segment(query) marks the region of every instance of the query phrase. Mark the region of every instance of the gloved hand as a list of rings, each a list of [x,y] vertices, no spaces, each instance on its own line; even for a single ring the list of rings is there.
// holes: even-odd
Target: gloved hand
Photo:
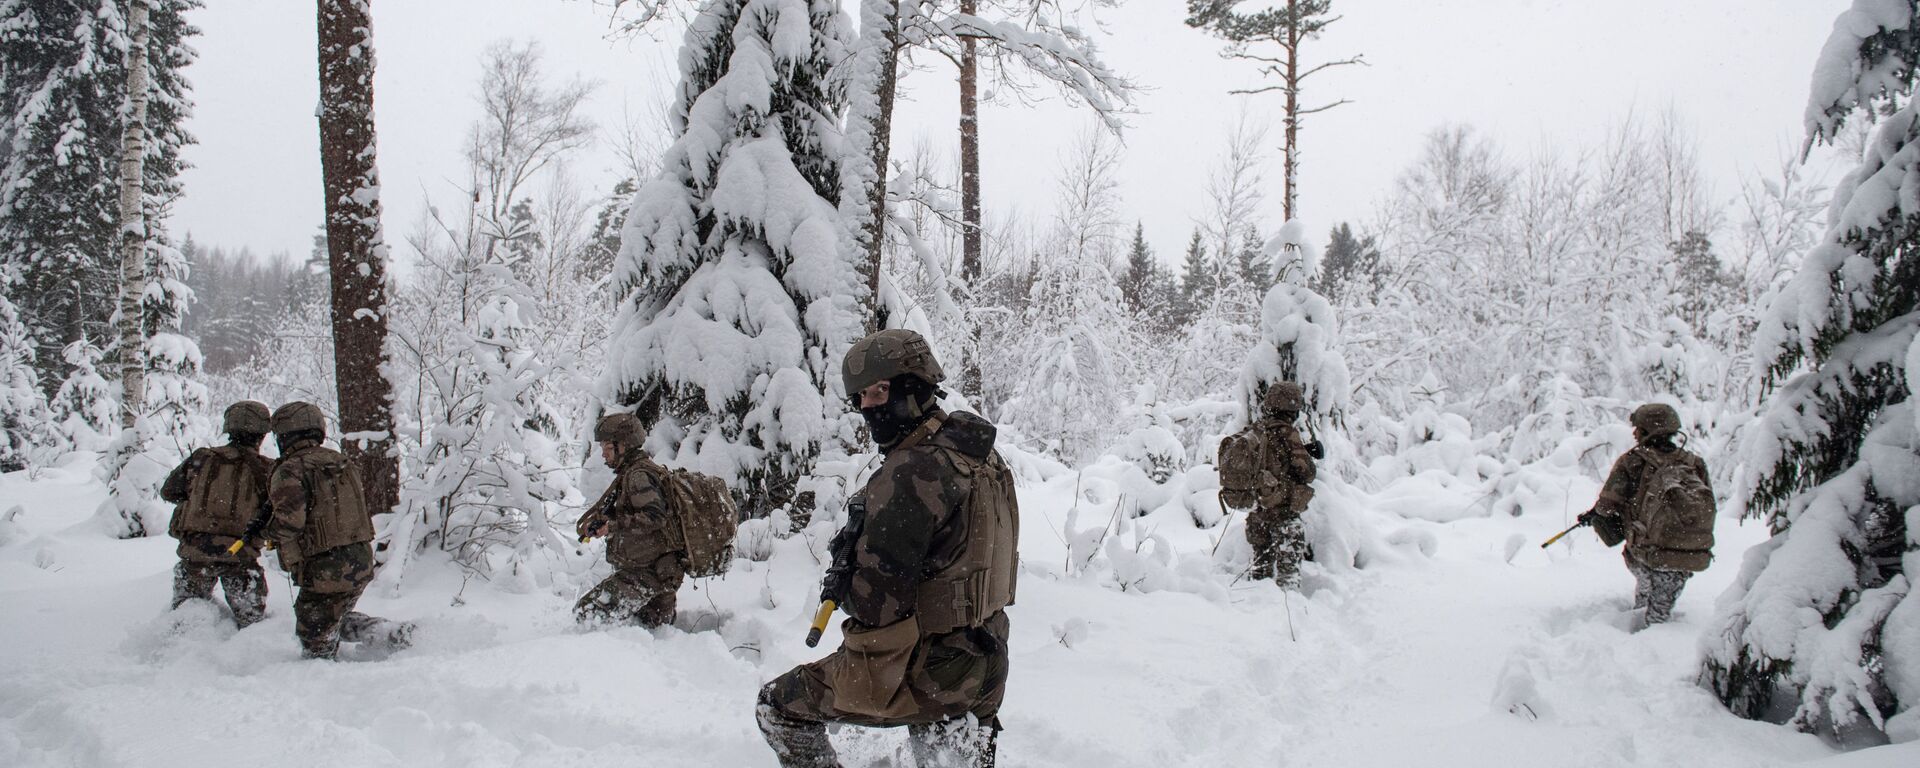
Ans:
[[[850,589],[851,573],[844,570],[829,568],[823,577],[821,588],[821,597],[822,601],[831,600],[838,604],[844,603]]]
[[[1309,442],[1305,445],[1305,449],[1309,456],[1317,461],[1325,458],[1325,447],[1319,440],[1314,440]]]
[[[1592,526],[1599,522],[1601,515],[1596,511],[1590,509],[1577,517],[1577,522],[1586,526]]]

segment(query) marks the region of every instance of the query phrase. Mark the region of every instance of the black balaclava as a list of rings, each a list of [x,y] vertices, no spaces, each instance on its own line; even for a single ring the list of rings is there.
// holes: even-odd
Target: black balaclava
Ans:
[[[916,376],[904,374],[889,379],[889,398],[883,405],[859,409],[876,443],[884,450],[891,448],[925,420],[933,412],[936,390],[934,386]]]
[[[230,444],[239,447],[249,449],[257,453],[266,435],[258,433],[236,432],[230,434]]]
[[[304,444],[311,442],[316,443],[324,441],[324,433],[318,430],[300,430],[300,431],[284,434],[276,434],[276,444],[282,457],[287,455]]]

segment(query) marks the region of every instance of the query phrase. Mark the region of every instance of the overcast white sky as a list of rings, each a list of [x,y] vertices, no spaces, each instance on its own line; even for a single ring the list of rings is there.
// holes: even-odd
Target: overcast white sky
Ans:
[[[1337,221],[1365,221],[1434,126],[1469,122],[1496,138],[1510,158],[1523,158],[1543,144],[1591,145],[1635,109],[1650,116],[1671,104],[1699,138],[1701,158],[1720,198],[1732,199],[1742,177],[1767,170],[1800,146],[1802,113],[1813,61],[1845,0],[1335,0],[1343,19],[1305,53],[1310,61],[1361,53],[1371,66],[1331,70],[1310,83],[1309,102],[1346,97],[1355,103],[1312,117],[1302,131],[1301,215],[1318,239]],[[659,102],[672,89],[678,29],[664,30],[663,40],[608,40],[605,11],[581,0],[375,0],[376,115],[388,239],[398,246],[420,218],[429,195],[447,203],[462,172],[461,145],[477,110],[474,95],[480,51],[497,38],[538,39],[555,77],[578,75],[601,82],[591,112],[603,128]],[[198,138],[171,229],[206,244],[304,255],[321,221],[314,4],[296,0],[212,0],[194,15],[200,60],[188,73],[197,107],[190,129]],[[1147,87],[1127,130],[1122,190],[1129,219],[1140,219],[1163,261],[1174,262],[1205,202],[1202,190],[1238,104],[1269,121],[1278,113],[1278,96],[1229,96],[1227,90],[1254,82],[1249,65],[1219,59],[1217,41],[1184,26],[1180,0],[1134,0],[1103,15],[1106,62]],[[1049,212],[1060,155],[1089,118],[1057,100],[1038,106],[995,104],[983,113],[983,184],[990,216],[1015,209],[1037,218]],[[932,60],[905,80],[908,98],[896,123],[896,154],[922,140],[952,156],[956,100],[951,67]],[[576,162],[574,172],[597,192],[611,187],[617,164],[605,143]],[[1278,225],[1279,129],[1273,122],[1268,224]]]

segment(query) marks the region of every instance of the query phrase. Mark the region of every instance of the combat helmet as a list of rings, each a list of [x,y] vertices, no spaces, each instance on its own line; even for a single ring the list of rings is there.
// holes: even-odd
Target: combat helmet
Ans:
[[[1297,413],[1305,409],[1306,403],[1303,390],[1299,384],[1289,381],[1280,381],[1269,386],[1264,396],[1263,409],[1266,414]]]
[[[271,415],[271,428],[276,437],[284,437],[302,432],[325,432],[325,418],[321,410],[312,403],[301,401],[293,401],[283,405]]]
[[[891,329],[877,332],[855,342],[848,351],[843,361],[842,374],[846,395],[856,396],[869,386],[905,374],[910,374],[936,385],[944,381],[944,373],[926,340],[913,330]]]
[[[1680,432],[1681,424],[1677,411],[1669,405],[1660,403],[1649,403],[1636,408],[1631,415],[1629,420],[1633,427],[1640,431],[1644,437],[1650,438]]]
[[[271,431],[271,412],[265,404],[255,401],[247,400],[234,403],[224,411],[222,431],[228,434],[240,434],[263,435]]]
[[[601,418],[595,426],[593,438],[597,442],[612,442],[624,445],[637,445],[642,442],[644,431],[639,419],[631,413],[612,413]]]

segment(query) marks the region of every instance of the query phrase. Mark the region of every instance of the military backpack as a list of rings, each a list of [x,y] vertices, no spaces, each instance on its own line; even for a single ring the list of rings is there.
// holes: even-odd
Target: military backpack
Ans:
[[[1264,451],[1264,441],[1258,431],[1250,427],[1222,439],[1218,454],[1218,467],[1222,502],[1230,507],[1244,509],[1255,506],[1262,483],[1262,463]]]
[[[1711,490],[1698,474],[1689,453],[1678,451],[1663,456],[1653,451],[1646,451],[1650,465],[1643,478],[1635,524],[1638,529],[1635,544],[1675,552],[1709,552],[1714,542],[1715,501]]]
[[[694,577],[719,576],[727,571],[733,559],[733,545],[738,529],[738,511],[728,485],[719,478],[678,468],[659,467],[655,474],[667,507],[679,519],[687,575]]]

